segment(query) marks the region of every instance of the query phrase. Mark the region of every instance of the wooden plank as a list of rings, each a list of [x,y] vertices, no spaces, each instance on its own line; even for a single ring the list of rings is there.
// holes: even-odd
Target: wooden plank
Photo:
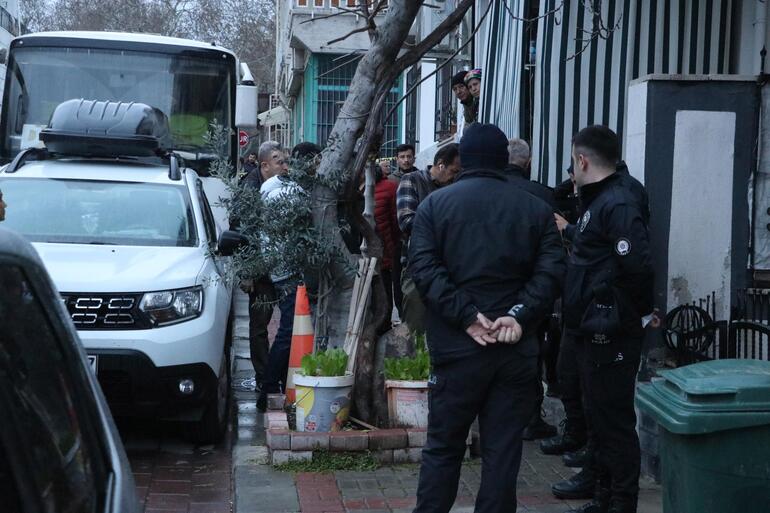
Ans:
[[[349,346],[353,328],[353,324],[355,319],[355,314],[357,306],[358,296],[360,293],[361,283],[365,274],[366,259],[362,258],[359,261],[359,265],[354,284],[351,299],[351,304],[349,310],[349,316],[346,328],[345,340],[343,345],[344,351],[349,352]]]
[[[361,299],[357,306],[355,319],[353,328],[347,367],[348,372],[354,373],[355,368],[355,364],[358,346],[362,329],[362,324],[365,317],[366,308],[371,288],[372,281],[377,262],[377,258],[371,258],[368,267],[361,295]]]

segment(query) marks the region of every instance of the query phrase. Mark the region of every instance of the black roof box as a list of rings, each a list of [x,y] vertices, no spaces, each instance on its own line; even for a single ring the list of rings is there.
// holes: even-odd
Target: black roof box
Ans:
[[[165,152],[170,138],[168,119],[163,112],[146,104],[74,99],[63,102],[57,106],[52,116],[48,128],[41,131],[40,138],[51,153],[93,157],[142,156],[155,156]]]

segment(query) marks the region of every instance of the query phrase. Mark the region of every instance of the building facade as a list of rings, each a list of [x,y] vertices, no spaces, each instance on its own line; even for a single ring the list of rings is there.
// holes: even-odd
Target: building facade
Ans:
[[[331,42],[364,26],[364,18],[353,13],[342,13],[338,8],[347,6],[347,0],[277,0],[276,99],[280,106],[271,110],[273,119],[283,123],[281,134],[287,146],[302,141],[310,141],[324,146],[346,97],[359,60],[370,44],[367,32],[356,33],[336,42]],[[386,122],[383,150],[392,153],[396,145],[403,141],[403,128],[401,124],[403,106]],[[386,112],[399,100],[403,90],[403,82],[400,78],[393,86],[386,104]],[[285,109],[283,114],[275,109]]]

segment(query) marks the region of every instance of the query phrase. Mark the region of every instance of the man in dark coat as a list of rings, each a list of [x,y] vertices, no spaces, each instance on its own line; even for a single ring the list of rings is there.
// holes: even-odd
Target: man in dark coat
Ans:
[[[407,174],[402,179],[397,191],[397,218],[403,237],[403,244],[408,248],[414,219],[419,205],[433,192],[452,183],[460,170],[459,146],[455,143],[450,143],[439,149],[434,156],[434,164],[428,170],[421,170]],[[402,274],[400,282],[402,294],[402,307],[400,311],[401,320],[405,322],[412,332],[423,333],[424,329],[425,308],[408,270],[408,261],[406,261],[406,268]]]
[[[521,139],[511,139],[508,144],[509,162],[505,170],[510,181],[532,195],[541,199],[556,211],[557,207],[555,202],[553,189],[543,184],[531,180],[529,168],[531,160],[531,151],[527,142]]]
[[[574,231],[564,296],[564,315],[566,330],[579,340],[578,356],[592,446],[596,447],[593,462],[598,482],[593,502],[573,511],[584,513],[635,513],[637,508],[640,451],[634,406],[636,374],[640,364],[643,335],[643,317],[653,311],[653,273],[650,254],[647,222],[639,188],[629,186],[628,177],[618,170],[619,146],[617,135],[607,127],[595,125],[582,130],[573,138],[572,157],[576,182],[579,188],[581,216]]]
[[[409,252],[409,270],[426,305],[426,335],[434,372],[429,380],[430,400],[428,439],[422,458],[416,513],[449,512],[455,499],[468,429],[478,415],[485,467],[475,509],[476,513],[509,513],[516,503],[516,481],[521,459],[523,431],[535,410],[538,348],[535,328],[548,313],[560,291],[565,269],[564,252],[553,218],[553,209],[509,182],[503,171],[508,161],[507,138],[497,126],[477,124],[468,128],[459,146],[463,171],[453,186],[432,192],[420,205],[413,224]]]
[[[269,352],[268,327],[273,313],[272,301],[276,299],[276,292],[269,276],[248,277],[243,276],[239,287],[249,295],[249,333],[251,361],[255,371],[255,379],[258,395],[260,394],[266,371]],[[260,146],[257,157],[258,163],[242,180],[242,187],[259,191],[262,184],[273,176],[284,174],[288,172],[288,166],[280,143],[273,141],[266,141]],[[230,229],[242,229],[239,220],[232,220]]]
[[[509,163],[505,170],[507,177],[512,183],[546,203],[554,212],[556,207],[552,188],[530,179],[529,167],[531,162],[531,151],[528,143],[522,139],[510,139],[508,143]],[[550,370],[555,366],[555,360],[558,353],[558,338],[552,337],[546,341],[546,334],[549,318],[541,324],[538,330],[538,337],[541,349],[538,367],[538,383],[539,397],[537,409],[523,435],[524,440],[534,440],[552,437],[557,434],[557,428],[544,421],[542,413],[542,404],[544,397],[544,389],[542,385],[543,371],[543,366],[547,365]]]

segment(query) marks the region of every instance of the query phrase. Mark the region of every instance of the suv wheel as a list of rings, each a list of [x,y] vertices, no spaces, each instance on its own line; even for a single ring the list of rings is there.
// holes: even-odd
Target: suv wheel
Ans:
[[[229,416],[230,390],[230,345],[226,345],[219,372],[219,377],[216,390],[209,401],[200,420],[190,423],[185,430],[185,437],[191,441],[200,444],[220,442],[227,428]]]

